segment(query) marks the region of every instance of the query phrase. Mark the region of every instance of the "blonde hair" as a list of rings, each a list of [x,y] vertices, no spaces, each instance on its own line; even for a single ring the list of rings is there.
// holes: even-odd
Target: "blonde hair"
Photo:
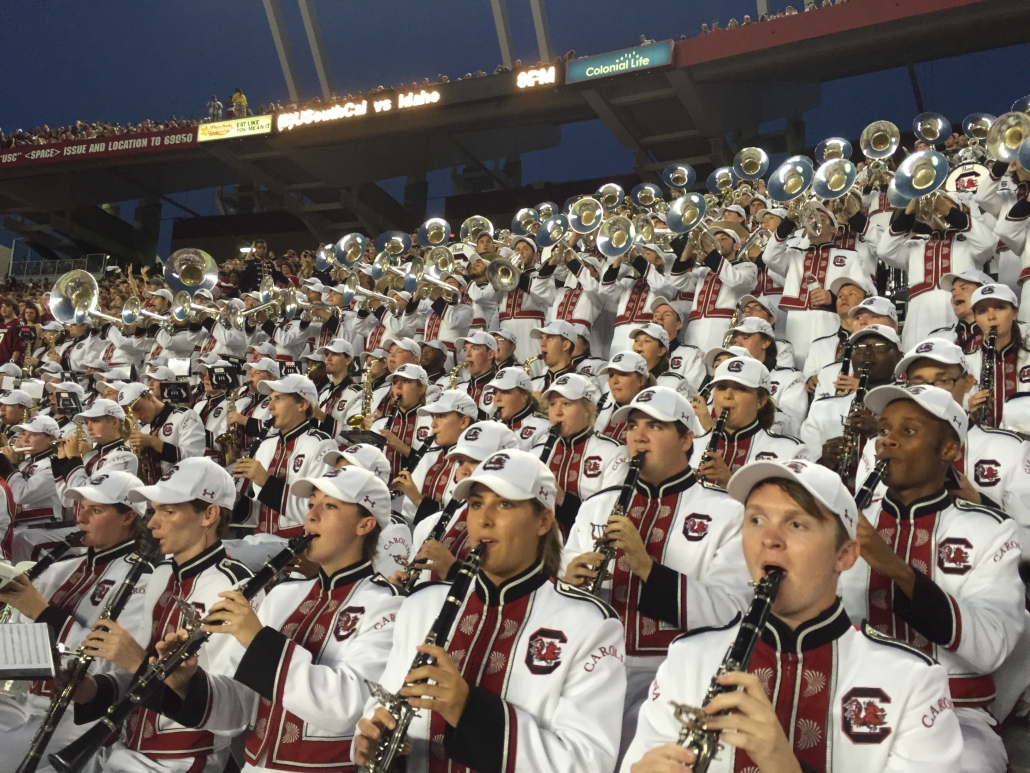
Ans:
[[[551,577],[557,577],[559,573],[563,548],[563,541],[561,531],[556,518],[555,518],[549,531],[539,538],[538,549],[538,559],[542,562],[544,573]],[[535,516],[542,517],[547,508],[537,500],[530,500]]]

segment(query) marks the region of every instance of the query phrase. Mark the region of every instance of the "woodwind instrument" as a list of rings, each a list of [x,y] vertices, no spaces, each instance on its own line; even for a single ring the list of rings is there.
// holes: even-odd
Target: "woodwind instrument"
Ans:
[[[224,459],[224,465],[227,467],[233,464],[238,458],[238,450],[237,433],[235,425],[230,425],[227,417],[227,424],[226,431],[222,433],[216,438],[216,442],[221,446]],[[237,412],[236,404],[238,395],[242,388],[238,387],[228,392],[227,403],[227,416],[233,413]]]
[[[725,407],[720,413],[708,444],[700,462],[699,467],[714,456],[717,452],[719,441],[725,436],[725,429],[730,410]],[[702,478],[701,483],[704,487],[718,489],[720,488],[717,484],[708,482]]]
[[[706,722],[711,718],[703,709],[718,695],[738,689],[731,686],[722,685],[718,680],[724,674],[746,670],[777,595],[783,575],[781,570],[771,569],[757,585],[754,598],[742,621],[736,637],[726,654],[711,682],[701,707],[697,708],[671,701],[674,711],[674,717],[683,725],[677,743],[695,753],[695,759],[691,768],[694,773],[707,773],[711,762],[722,746],[719,742],[720,731],[705,730]]]
[[[603,535],[595,538],[593,552],[601,553],[604,558],[598,568],[596,577],[588,580],[583,584],[582,589],[597,597],[611,572],[611,567],[616,555],[616,550],[607,536]],[[609,517],[616,516],[625,516],[627,512],[634,493],[646,452],[638,451],[629,462],[629,467],[616,504]]]
[[[868,389],[870,366],[864,364],[859,373],[859,382],[847,417],[844,426],[845,447],[839,460],[836,471],[849,489],[853,489],[854,481],[849,481],[851,468],[861,452],[860,445],[860,433],[852,427],[853,420],[863,413],[865,409],[865,399]]]
[[[133,448],[132,449],[138,460],[138,465],[137,476],[146,484],[150,484],[152,472],[149,458],[147,456],[146,449]],[[125,413],[126,441],[131,436],[132,432],[139,431],[139,425],[134,414],[134,406],[146,395],[142,395],[125,406]]]
[[[982,427],[996,428],[998,424],[995,407],[996,395],[995,373],[998,355],[997,348],[997,326],[992,326],[984,340],[981,355],[981,371],[979,385],[979,390],[988,392],[987,400],[977,411],[976,423]]]
[[[378,700],[397,722],[394,730],[383,729],[379,739],[366,764],[359,769],[359,773],[388,773],[395,757],[405,741],[408,728],[417,711],[410,706],[406,697],[388,691],[380,685],[366,680],[372,696]],[[462,565],[441,610],[423,643],[429,645],[446,647],[451,631],[468,591],[478,572],[485,547],[481,544],[471,550]],[[420,652],[414,660],[409,672],[427,665],[433,665],[434,659],[430,656]]]

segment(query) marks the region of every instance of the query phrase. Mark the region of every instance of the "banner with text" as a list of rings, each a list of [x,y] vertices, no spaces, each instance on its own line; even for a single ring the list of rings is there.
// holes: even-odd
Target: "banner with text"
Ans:
[[[574,59],[566,65],[566,83],[570,84],[629,73],[668,65],[672,63],[673,41],[662,41],[604,54]]]
[[[264,115],[210,123],[204,123],[199,126],[197,141],[201,142],[272,133],[272,115]]]
[[[183,148],[195,147],[197,142],[197,127],[184,127],[146,134],[127,134],[83,140],[77,140],[41,145],[26,145],[0,151],[0,169],[39,164],[113,157],[146,153],[154,153]]]

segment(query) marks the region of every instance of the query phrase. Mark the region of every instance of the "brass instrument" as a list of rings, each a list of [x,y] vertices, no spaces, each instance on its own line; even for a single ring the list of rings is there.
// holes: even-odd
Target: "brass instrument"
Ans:
[[[146,449],[132,448],[133,452],[136,456],[138,461],[137,475],[144,483],[149,485],[153,479],[150,461],[147,455]],[[139,431],[139,425],[134,413],[134,409],[136,404],[147,395],[144,394],[134,400],[125,407],[125,424],[124,429],[125,439],[127,442],[133,431]]]
[[[458,379],[461,371],[468,368],[468,361],[464,361],[450,371],[450,378],[449,389],[456,390],[458,386]]]
[[[616,258],[626,253],[633,245],[636,234],[634,223],[630,218],[620,215],[616,215],[605,220],[598,232],[596,240],[597,250],[603,255],[610,258]]]
[[[591,197],[584,197],[575,202],[568,210],[568,223],[570,228],[577,233],[582,234],[591,233],[599,227],[604,216],[605,205]],[[606,200],[614,200],[616,194],[608,192]],[[602,186],[602,191],[608,186]]]
[[[671,188],[684,189],[690,187],[694,182],[696,178],[695,170],[690,165],[684,164],[671,164],[664,169],[662,173],[662,180]]]
[[[420,227],[417,233],[417,238],[418,244],[422,247],[434,248],[438,246],[444,246],[450,241],[450,226],[448,222],[441,218],[430,218]]]
[[[67,325],[87,324],[96,319],[120,325],[121,320],[101,313],[97,310],[99,303],[99,289],[95,278],[85,270],[76,269],[61,276],[55,283],[50,295],[48,306],[53,317],[62,324]]]
[[[760,245],[763,251],[770,240],[773,236],[772,231],[763,227],[761,227],[752,232],[737,251],[737,255],[746,257],[750,251],[756,246]]]
[[[976,423],[982,427],[997,428],[999,422],[995,411],[996,397],[996,381],[995,374],[998,356],[997,345],[997,326],[992,326],[984,338],[981,354],[981,370],[978,389],[988,393],[987,401],[977,410]]]
[[[521,208],[512,219],[510,233],[520,236],[525,236],[529,234],[533,226],[541,223],[541,217],[539,212],[534,208]]]
[[[362,409],[360,413],[352,416],[348,419],[348,425],[354,428],[358,428],[363,426],[365,417],[372,415],[373,388],[372,367],[372,362],[378,358],[366,357],[365,368],[362,380]]]
[[[897,126],[890,121],[880,120],[869,124],[863,131],[860,137],[860,148],[863,154],[870,163],[870,171],[875,174],[883,174],[887,169],[887,160],[895,154],[900,144],[900,132]]]
[[[223,454],[224,464],[227,467],[233,464],[238,458],[238,452],[239,448],[236,427],[228,423],[228,415],[237,412],[237,399],[242,387],[237,387],[229,392],[227,399],[227,424],[226,431],[222,433],[216,438],[216,442],[221,446]]]
[[[662,200],[663,195],[660,188],[652,183],[640,183],[631,190],[630,198],[635,206],[645,209],[656,207]]]
[[[824,224],[818,213],[815,200],[810,192],[815,175],[815,170],[811,161],[806,156],[795,156],[788,159],[773,172],[768,184],[769,196],[775,201],[787,205],[788,217],[804,230],[809,239],[821,239]],[[836,161],[825,162],[831,165]]]
[[[851,161],[846,159],[831,159],[818,167],[814,174],[812,184],[812,192],[819,198],[825,200],[835,200],[845,196],[851,191],[855,183],[857,175],[857,169]]]
[[[847,488],[854,491],[854,482],[851,478],[851,469],[861,452],[860,443],[860,434],[853,426],[853,421],[865,411],[865,400],[868,389],[868,382],[870,370],[870,365],[863,365],[858,374],[859,382],[848,414],[844,423],[844,447],[835,470]]]
[[[494,289],[500,292],[511,292],[518,287],[524,267],[521,258],[516,252],[506,258],[498,257],[488,263],[486,274],[487,280]]]
[[[940,190],[946,181],[950,170],[949,162],[944,155],[934,150],[924,150],[909,155],[899,166],[892,182],[898,194],[908,200],[918,199],[918,209],[915,214],[916,219],[938,231],[945,231],[950,227],[937,213],[935,208],[937,197],[944,195]]]
[[[623,188],[617,184],[613,183],[608,183],[603,185],[595,192],[594,197],[606,210],[614,210],[622,204],[625,198],[625,193]]]
[[[728,672],[746,671],[775,601],[783,575],[782,571],[772,567],[757,584],[755,595],[740,625],[738,633],[713,677],[700,709],[672,701],[675,718],[683,725],[678,740],[679,745],[690,750],[696,756],[691,768],[694,773],[707,773],[712,760],[722,747],[719,741],[719,731],[710,731],[705,728],[710,717],[703,709],[716,697],[737,688],[720,684],[719,678]]]
[[[847,139],[840,137],[830,137],[820,142],[816,147],[814,152],[814,156],[816,163],[820,164],[833,159],[850,159],[853,151],[851,143]]]
[[[756,180],[765,176],[769,169],[770,161],[768,154],[762,149],[758,147],[748,147],[741,150],[733,160],[733,171],[739,179],[749,181]]]
[[[186,292],[191,299],[200,290],[212,290],[217,283],[218,267],[212,256],[204,251],[194,248],[184,248],[176,251],[169,256],[164,271],[164,278],[173,296],[180,292]]]
[[[1021,147],[1030,135],[1030,115],[1023,112],[1010,112],[1002,115],[992,123],[985,139],[985,144],[988,157],[1010,163],[1017,158]]]
[[[733,168],[730,166],[716,168],[709,176],[706,183],[708,191],[714,195],[720,195],[725,198],[729,198],[733,188],[737,181]]]
[[[668,229],[675,234],[682,234],[690,232],[702,222],[709,207],[707,197],[703,197],[699,194],[691,192],[674,200],[670,206],[666,216]]]
[[[943,143],[952,134],[952,125],[946,117],[938,113],[924,112],[917,116],[913,121],[913,132],[919,140],[932,146]]]
[[[389,692],[380,685],[366,680],[372,695],[393,717],[396,724],[393,730],[384,729],[366,764],[359,769],[359,773],[388,773],[396,756],[405,740],[409,726],[416,713],[405,697]],[[485,547],[481,544],[472,549],[461,566],[443,605],[423,644],[446,647],[449,635],[471,585],[477,575]],[[409,671],[433,664],[432,656],[420,653],[415,658]]]
[[[494,231],[494,226],[487,218],[477,215],[473,215],[464,221],[459,232],[460,241],[475,244],[481,235],[485,233],[493,237]]]
[[[602,534],[594,539],[593,552],[599,553],[604,557],[597,569],[597,576],[588,580],[582,585],[582,590],[595,596],[599,595],[604,584],[608,579],[617,551],[602,530]],[[626,477],[620,489],[620,493],[616,504],[609,517],[618,517],[625,516],[627,512],[634,493],[646,452],[638,451],[629,462]]]
[[[524,361],[523,366],[524,372],[531,377],[532,377],[531,367],[533,363],[541,359],[541,356],[537,355],[528,358]]]
[[[958,163],[981,162],[986,161],[987,153],[983,145],[988,136],[993,124],[997,119],[992,115],[984,113],[975,113],[967,116],[962,122],[963,132],[968,139],[968,145],[960,150],[958,156]]]

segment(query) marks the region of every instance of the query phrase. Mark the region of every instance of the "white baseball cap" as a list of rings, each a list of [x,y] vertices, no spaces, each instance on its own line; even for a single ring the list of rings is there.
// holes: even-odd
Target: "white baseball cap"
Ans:
[[[836,296],[844,286],[849,285],[855,286],[862,290],[867,298],[877,294],[875,286],[866,278],[855,278],[848,276],[843,276],[833,280],[828,289],[832,294]]]
[[[388,356],[388,352],[382,347],[378,347],[371,351],[365,351],[359,354],[359,360],[363,366],[369,358],[380,360],[386,360]]]
[[[61,332],[64,330],[64,326],[59,322],[55,320],[51,320],[42,325],[42,329],[47,332]]]
[[[691,430],[694,426],[693,411],[687,399],[675,389],[661,386],[655,386],[643,390],[636,395],[630,403],[616,410],[610,420],[613,424],[628,421],[633,412],[639,410],[656,419],[663,422],[679,422]]]
[[[737,214],[742,217],[746,217],[747,216],[744,210],[741,206],[737,205],[730,205],[723,208],[722,212],[733,212]]]
[[[494,337],[496,343],[497,336],[498,337],[502,338],[517,346],[517,336],[515,332],[511,330],[503,328],[488,332],[490,336]]]
[[[645,334],[660,342],[664,348],[668,349],[670,345],[670,339],[666,330],[660,326],[654,323],[646,323],[633,329],[629,333],[629,338],[633,341],[638,334]]]
[[[567,374],[561,376],[552,383],[548,389],[544,391],[542,397],[546,399],[553,394],[557,394],[572,400],[577,400],[585,398],[593,402],[597,401],[600,396],[599,391],[591,379],[585,376],[577,374]]]
[[[85,391],[81,385],[75,382],[63,382],[47,382],[44,386],[45,390],[49,392],[67,392],[76,394],[81,398],[85,398]]]
[[[318,406],[318,392],[313,382],[304,376],[297,374],[290,374],[279,380],[268,380],[260,381],[257,386],[257,391],[264,395],[270,395],[274,392],[297,395],[314,406]]]
[[[738,244],[742,242],[741,236],[735,231],[726,227],[716,225],[712,225],[708,227],[709,232],[714,235],[718,233],[724,234],[731,238],[732,241]]]
[[[870,390],[866,396],[866,407],[875,414],[879,415],[893,402],[900,400],[912,400],[934,417],[946,421],[956,432],[963,445],[965,444],[968,425],[968,415],[959,403],[955,401],[949,392],[931,385],[920,385],[909,387],[890,385],[883,385]]]
[[[213,361],[207,361],[198,363],[198,371],[208,370],[212,368],[220,367],[225,368],[233,368],[233,364],[217,356]]]
[[[146,376],[147,379],[154,380],[164,383],[171,383],[178,380],[176,374],[170,367],[163,365],[153,368]]]
[[[894,328],[879,324],[874,324],[852,333],[849,338],[850,342],[855,343],[862,338],[872,335],[877,335],[889,341],[897,346],[901,344],[897,332]]]
[[[1018,309],[1019,303],[1013,291],[1006,284],[992,283],[980,286],[973,293],[970,299],[970,308],[974,309],[977,303],[984,300],[997,300],[1008,303]]]
[[[247,353],[256,352],[258,353],[274,359],[276,357],[277,353],[276,347],[272,344],[267,342],[251,345],[247,347]]]
[[[128,369],[122,368],[113,368],[106,372],[93,375],[95,384],[99,385],[102,383],[109,383],[113,381],[130,381],[130,373]]]
[[[452,497],[459,500],[467,499],[474,485],[479,482],[501,496],[514,501],[536,500],[546,508],[554,510],[557,486],[555,477],[548,468],[535,454],[517,449],[506,449],[497,452],[482,461],[472,474],[457,484]]]
[[[529,237],[524,235],[518,235],[513,238],[511,242],[511,248],[513,249],[518,242],[521,241],[526,242],[531,248],[534,253],[540,251],[535,241]]]
[[[758,303],[766,312],[775,317],[777,309],[767,300],[761,299],[753,295],[749,294],[741,297],[738,305],[741,310],[746,309],[750,303]]]
[[[942,276],[940,280],[940,288],[950,292],[956,279],[979,285],[991,284],[994,280],[987,274],[979,270],[972,269],[957,273],[947,273]]]
[[[417,357],[421,355],[421,346],[411,338],[398,338],[385,340],[382,347],[388,352],[395,345],[413,354]]]
[[[117,419],[120,421],[125,419],[125,413],[123,409],[117,402],[107,399],[99,398],[86,410],[75,415],[74,420],[95,419],[109,416]]]
[[[736,326],[729,328],[729,332],[748,334],[761,334],[775,341],[775,334],[772,325],[765,320],[755,317],[748,317],[740,320]]]
[[[878,316],[885,316],[891,318],[896,324],[898,321],[897,312],[895,304],[890,300],[881,296],[872,295],[865,298],[849,310],[848,316],[853,318],[858,316],[861,312],[870,312]]]
[[[440,393],[437,399],[417,410],[417,415],[422,416],[437,414],[443,414],[453,412],[470,417],[474,420],[478,417],[478,408],[475,402],[466,392],[448,389]]]
[[[149,393],[149,388],[145,385],[134,382],[127,384],[120,389],[118,395],[118,404],[123,407],[127,406],[139,398]]]
[[[13,429],[20,430],[32,433],[39,433],[57,437],[61,435],[61,430],[56,420],[48,416],[37,415],[25,422],[14,426]]]
[[[652,301],[649,307],[649,311],[653,312],[657,310],[660,306],[667,305],[676,313],[677,317],[682,320],[682,314],[675,304],[670,300],[662,296],[656,296]]]
[[[532,328],[530,335],[532,339],[540,339],[543,334],[563,337],[575,345],[577,342],[578,335],[572,324],[564,320],[557,319],[552,321],[543,327]]]
[[[354,357],[354,348],[350,341],[342,338],[335,338],[326,345],[318,348],[316,352],[324,356],[329,353]]]
[[[532,392],[533,390],[531,377],[520,367],[508,367],[502,369],[496,373],[493,379],[489,382],[487,386],[494,389],[507,390],[518,388],[522,389],[528,392]]]
[[[705,365],[708,370],[714,369],[714,362],[721,354],[729,354],[735,357],[751,357],[750,352],[744,347],[738,346],[722,347],[720,346],[709,349],[704,358]]]
[[[32,407],[32,398],[25,392],[19,389],[13,389],[0,398],[0,404],[7,405],[16,405],[27,408]]]
[[[161,297],[170,302],[174,301],[171,291],[165,288],[154,291],[149,291],[145,293],[145,298]]]
[[[490,420],[477,422],[464,430],[456,443],[445,455],[449,458],[461,455],[480,461],[494,453],[501,450],[518,448],[518,439],[516,434],[501,422]]]
[[[479,345],[484,346],[495,352],[498,352],[498,345],[494,335],[483,331],[475,331],[464,337],[460,337],[455,340],[455,346],[459,351],[464,349],[465,344]]]
[[[292,484],[290,491],[292,495],[305,498],[310,497],[316,489],[338,500],[363,506],[374,517],[380,528],[386,528],[391,523],[391,495],[386,483],[374,473],[360,466],[350,464],[346,466],[332,469],[320,477],[301,478]]]
[[[928,338],[918,344],[905,355],[896,367],[894,373],[896,377],[903,377],[913,362],[922,359],[929,359],[947,365],[961,365],[965,370],[965,356],[961,347],[954,343],[945,339]]]
[[[0,365],[0,374],[9,376],[19,380],[22,375],[22,370],[18,364],[11,362]]]
[[[628,350],[619,353],[612,357],[608,364],[598,370],[599,375],[613,372],[628,373],[636,373],[642,376],[647,377],[649,373],[646,362],[642,356],[634,352]]]
[[[129,498],[134,501],[147,501],[170,505],[193,501],[197,499],[229,509],[233,508],[236,497],[236,491],[233,479],[228,472],[211,459],[203,456],[183,459],[177,463],[152,486],[145,486],[132,490],[129,494]]]
[[[800,485],[828,510],[839,518],[850,538],[854,539],[857,535],[858,509],[855,500],[838,475],[828,468],[804,459],[754,461],[746,464],[732,475],[727,486],[727,494],[744,505],[757,484],[768,479],[781,479],[793,481]]]
[[[393,383],[397,378],[401,378],[419,382],[424,385],[428,385],[428,375],[424,369],[418,365],[410,363],[406,363],[397,368],[391,375],[387,377],[386,383]]]
[[[722,381],[731,381],[750,388],[763,388],[771,392],[769,371],[762,362],[752,357],[731,357],[721,363],[716,369],[711,380],[715,383]]]
[[[46,374],[55,375],[60,375],[63,371],[61,364],[57,362],[47,360],[41,363],[38,367],[38,369]]]
[[[101,504],[121,504],[132,508],[141,515],[145,510],[145,504],[129,498],[129,493],[144,486],[142,482],[136,475],[121,471],[100,471],[88,480],[86,484],[78,487],[70,487],[66,489],[66,496],[73,500],[87,500]]]
[[[263,357],[253,362],[244,363],[244,371],[253,370],[257,370],[270,373],[276,378],[279,378],[281,372],[280,365],[278,361],[267,357]]]
[[[111,369],[111,366],[101,358],[96,358],[84,362],[82,367],[91,368],[106,373]]]
[[[385,454],[373,444],[358,443],[350,446],[343,450],[331,450],[326,452],[323,457],[323,461],[330,466],[335,467],[341,460],[371,472],[379,478],[389,487],[391,479],[391,466]]]

